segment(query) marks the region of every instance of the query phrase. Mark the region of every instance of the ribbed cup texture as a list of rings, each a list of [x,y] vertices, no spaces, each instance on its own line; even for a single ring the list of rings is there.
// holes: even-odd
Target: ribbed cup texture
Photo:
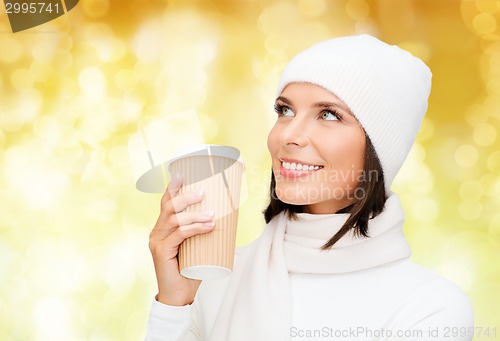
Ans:
[[[213,266],[224,267],[232,272],[233,266],[238,217],[238,213],[241,185],[241,180],[244,169],[242,164],[233,159],[219,156],[193,156],[180,159],[173,162],[170,167],[170,173],[181,175],[185,182],[179,193],[204,190],[205,196],[201,203],[188,206],[184,211],[186,212],[195,211],[202,212],[214,210],[215,229],[209,233],[194,236],[185,240],[180,246],[178,257],[180,271],[186,268],[194,266]]]

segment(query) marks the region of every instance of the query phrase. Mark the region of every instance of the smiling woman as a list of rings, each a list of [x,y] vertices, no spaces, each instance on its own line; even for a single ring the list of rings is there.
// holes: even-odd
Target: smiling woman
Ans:
[[[272,173],[269,205],[264,213],[267,225],[260,237],[244,248],[237,250],[234,271],[228,279],[200,283],[180,276],[176,257],[180,242],[193,235],[211,232],[214,228],[211,216],[196,212],[181,212],[189,205],[204,199],[191,193],[177,194],[183,183],[175,181],[170,184],[162,200],[162,210],[149,240],[156,270],[159,292],[153,303],[148,328],[147,340],[168,340],[265,341],[337,337],[346,340],[377,340],[384,339],[413,340],[472,340],[473,314],[470,300],[455,284],[415,264],[409,259],[411,251],[402,231],[404,213],[397,195],[391,191],[391,185],[413,144],[426,111],[432,73],[422,61],[396,46],[392,46],[368,35],[332,39],[316,44],[293,58],[284,70],[279,82],[275,105],[277,120],[268,137],[268,146],[272,159]],[[469,331],[461,334],[449,334],[453,329]]]
[[[362,175],[365,150],[365,135],[363,129],[354,116],[345,109],[340,113],[342,105],[334,104],[341,102],[336,96],[322,87],[308,83],[293,83],[286,86],[276,102],[278,118],[268,137],[268,145],[273,161],[273,172],[276,179],[276,194],[284,202],[294,205],[307,205],[305,212],[316,214],[334,213],[354,203],[354,191],[358,186],[357,179]],[[303,165],[307,165],[307,171],[303,171]],[[313,170],[309,170],[312,165]]]
[[[296,219],[296,213],[326,214],[333,213],[350,213],[350,217],[338,232],[324,245],[323,249],[329,249],[349,230],[354,229],[354,235],[367,237],[368,220],[378,215],[382,210],[386,199],[382,169],[371,142],[358,121],[350,110],[337,96],[320,86],[309,83],[292,83],[287,85],[276,101],[275,108],[278,118],[268,137],[268,145],[273,161],[273,174],[271,180],[271,201],[264,214],[267,224],[277,215],[284,211],[291,219]]]

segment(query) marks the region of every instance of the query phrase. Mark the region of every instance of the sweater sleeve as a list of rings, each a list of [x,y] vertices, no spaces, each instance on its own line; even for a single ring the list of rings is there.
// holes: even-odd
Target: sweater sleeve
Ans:
[[[147,335],[145,341],[198,341],[203,340],[209,335],[216,318],[231,276],[222,279],[212,280],[204,280],[199,287],[192,304],[184,306],[172,306],[163,304],[153,299],[147,326]],[[244,248],[238,248],[235,253],[234,266],[238,264],[239,255]]]
[[[196,323],[193,323],[196,313],[196,308],[193,304],[184,306],[172,306],[161,303],[154,299],[151,308],[147,328],[147,333],[145,341],[167,341],[202,340],[196,327]]]
[[[399,340],[414,341],[430,340],[435,341],[443,340],[452,341],[469,341],[473,339],[474,329],[474,319],[471,301],[463,291],[453,283],[443,278],[438,278],[426,284],[410,297],[399,312],[397,317],[397,321],[392,327],[392,338],[386,339],[394,339],[395,333],[400,333],[397,336]]]

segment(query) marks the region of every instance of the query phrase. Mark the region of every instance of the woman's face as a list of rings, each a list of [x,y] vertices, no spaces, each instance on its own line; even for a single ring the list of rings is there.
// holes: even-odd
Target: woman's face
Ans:
[[[304,212],[319,214],[334,213],[361,198],[355,190],[363,174],[365,147],[365,135],[362,128],[347,106],[335,95],[322,87],[308,83],[289,83],[276,100],[275,107],[278,118],[268,137],[268,146],[272,159],[273,171],[276,181],[276,193],[279,199],[287,204],[305,205]]]

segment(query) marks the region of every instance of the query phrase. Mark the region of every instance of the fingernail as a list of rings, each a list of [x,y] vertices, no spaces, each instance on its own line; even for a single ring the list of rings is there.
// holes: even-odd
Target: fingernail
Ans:
[[[214,211],[212,210],[210,211],[203,212],[203,215],[207,217],[213,217],[214,215]]]
[[[204,195],[204,190],[199,190],[201,191],[196,192],[195,196],[198,197],[203,197]]]
[[[212,227],[216,224],[212,221],[211,222],[207,222],[203,224],[203,226],[208,227]]]

